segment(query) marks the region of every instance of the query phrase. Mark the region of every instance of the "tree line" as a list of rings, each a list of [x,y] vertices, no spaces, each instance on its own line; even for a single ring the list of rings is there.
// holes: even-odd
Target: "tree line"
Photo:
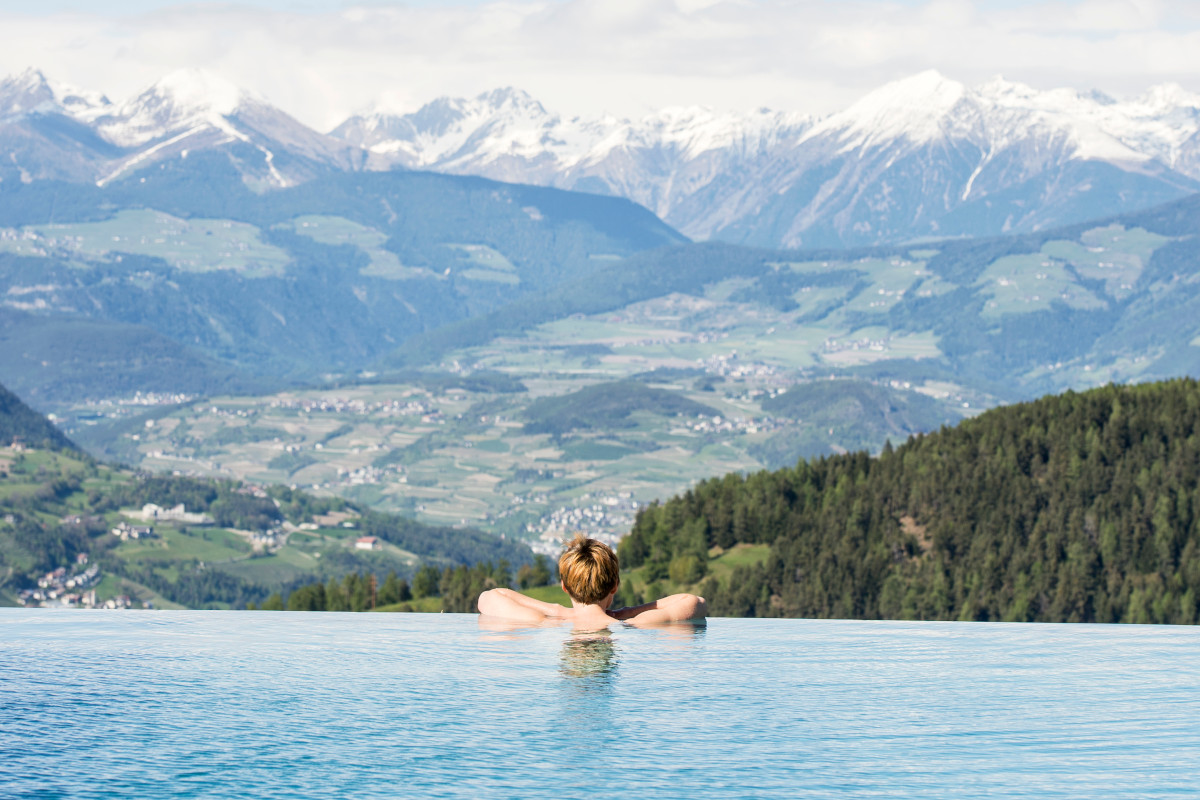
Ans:
[[[476,598],[486,589],[513,585],[512,565],[503,559],[496,563],[478,563],[472,566],[448,566],[441,570],[431,565],[425,564],[415,573],[411,583],[391,571],[380,585],[372,575],[355,572],[346,574],[341,580],[332,579],[326,583],[316,581],[299,586],[287,594],[276,592],[266,599],[260,607],[250,602],[246,607],[253,610],[326,611],[349,611],[358,612],[380,609],[400,611],[431,610],[464,613],[474,612]],[[522,590],[552,583],[553,573],[549,559],[539,554],[532,564],[523,564],[516,570],[516,583]],[[436,610],[412,603],[433,597],[440,601]]]
[[[712,479],[677,497],[643,510],[619,550],[623,568],[643,567],[649,579],[686,578],[707,597],[713,614],[743,616],[1117,622],[1196,623],[1200,608],[1200,384],[1190,378],[1133,386],[1110,386],[997,409],[882,452],[876,459],[860,452],[799,462],[794,468]],[[740,543],[769,544],[771,552],[762,564],[736,568],[726,580],[704,574],[711,551]]]

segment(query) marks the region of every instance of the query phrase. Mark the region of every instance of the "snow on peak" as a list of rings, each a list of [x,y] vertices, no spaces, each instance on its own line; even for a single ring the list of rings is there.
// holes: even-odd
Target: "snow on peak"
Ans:
[[[378,104],[374,112],[352,118],[331,133],[381,154],[400,157],[409,165],[464,172],[476,171],[492,163],[510,164],[512,158],[537,163],[539,169],[569,170],[579,165],[598,162],[617,149],[665,148],[687,159],[714,150],[730,149],[740,152],[757,152],[778,142],[781,137],[795,137],[814,122],[811,116],[760,109],[747,114],[717,113],[705,106],[668,107],[634,121],[605,114],[593,116],[565,118],[550,111],[528,93],[511,87],[489,90],[469,99],[441,97],[406,115],[387,114]]]
[[[198,68],[188,68],[174,71],[163,77],[136,99],[134,103],[153,100],[170,105],[180,110],[212,112],[224,116],[233,113],[250,96],[246,91],[216,73]]]
[[[498,111],[505,110],[528,112],[544,115],[547,113],[544,107],[536,100],[526,92],[512,87],[503,87],[482,93],[475,98],[476,102],[485,107]]]
[[[70,84],[59,82],[51,82],[50,86],[58,103],[66,112],[82,120],[89,121],[110,110],[112,105],[108,97],[99,92],[81,89]]]
[[[1172,82],[1153,86],[1142,95],[1129,103],[1130,106],[1136,106],[1142,108],[1149,114],[1164,115],[1179,109],[1200,109],[1200,95],[1186,90],[1178,84]]]
[[[530,156],[544,148],[547,131],[560,121],[526,92],[509,87],[484,92],[471,99],[443,97],[428,102],[415,112],[400,115],[390,110],[385,102],[376,103],[372,112],[353,118],[332,131],[332,135],[345,137],[382,155],[402,155],[414,166],[426,166],[458,158],[476,156],[485,160],[508,155]]]
[[[1037,94],[1036,90],[1025,84],[1007,80],[1001,75],[997,75],[973,88],[969,91],[973,96],[993,102],[1005,104],[1026,103]]]
[[[915,142],[922,142],[934,139],[942,133],[944,119],[966,94],[964,84],[946,78],[933,69],[889,83],[871,92],[845,110],[826,118],[813,132],[842,131],[847,147],[864,146],[903,137]]]
[[[101,93],[85,91],[69,85],[51,81],[40,70],[31,67],[0,82],[0,114],[7,115],[33,112],[50,113],[64,113],[84,119],[91,119],[112,104]]]
[[[1125,113],[1112,98],[1100,92],[1064,88],[1042,91],[997,77],[968,91],[972,127],[965,118],[959,128],[970,130],[983,150],[990,154],[1022,141],[1061,142],[1074,160],[1100,160],[1130,165],[1145,162],[1150,158],[1131,147],[1122,134]]]
[[[860,105],[873,103],[885,107],[894,107],[916,103],[938,106],[954,103],[964,92],[965,88],[963,84],[945,77],[935,69],[929,69],[889,83],[870,93],[859,102]]]
[[[978,86],[970,92],[988,149],[995,150],[1015,141],[1035,137],[1068,143],[1073,159],[1107,161],[1114,164],[1135,165],[1157,159],[1170,166],[1178,162],[1183,143],[1195,133],[1200,119],[1200,97],[1171,84],[1155,87],[1141,97],[1127,102],[1118,101],[1101,92],[1062,88],[1040,91],[1017,84],[1002,85],[992,81]]]
[[[1099,93],[1062,89],[1043,91],[997,76],[971,89],[931,69],[873,90],[847,109],[819,120],[805,115],[763,109],[743,114],[719,112],[702,106],[665,108],[634,121],[606,116],[563,119],[522,90],[501,87],[468,99],[442,97],[407,115],[377,113],[356,118],[334,134],[381,154],[401,157],[408,165],[462,172],[486,171],[492,163],[506,164],[505,170],[517,169],[512,159],[525,160],[540,176],[546,169],[571,170],[601,162],[616,151],[657,150],[661,156],[691,160],[710,152],[724,152],[733,157],[746,158],[827,139],[840,151],[888,146],[905,141],[910,147],[945,139],[966,140],[990,155],[1023,142],[1043,141],[1052,148],[1066,147],[1073,157],[1130,164],[1154,158],[1176,164],[1183,141],[1198,129],[1200,98],[1173,86],[1158,87],[1136,103],[1119,103]],[[1183,124],[1170,131],[1163,118],[1148,121],[1151,108],[1173,108]]]
[[[137,146],[182,130],[210,127],[228,131],[229,123],[225,118],[242,108],[249,102],[264,102],[219,75],[203,69],[189,68],[169,73],[136,97],[123,104],[117,112],[100,120],[99,127],[106,138],[121,146]]]
[[[53,91],[45,77],[39,70],[29,68],[19,74],[7,77],[0,84],[0,115],[6,116],[26,113],[38,110],[52,110],[56,105]]]
[[[7,88],[11,87],[13,90],[34,91],[42,87],[49,87],[49,82],[42,71],[33,67],[27,67],[24,71],[3,80],[3,85]]]
[[[793,136],[813,124],[813,118],[806,115],[778,112],[763,108],[747,113],[719,113],[706,106],[667,107],[658,112],[644,117],[635,124],[629,125],[630,137],[644,144],[658,144],[675,147],[688,158],[694,158],[706,152],[724,149],[733,149],[743,153],[758,151],[775,143],[782,137]]]
[[[1178,161],[1181,146],[1200,126],[1200,97],[1173,85],[1158,86],[1136,101],[1121,103],[1101,93],[1064,89],[1043,91],[997,76],[970,89],[930,69],[874,90],[846,110],[825,118],[804,136],[808,139],[832,135],[841,151],[887,146],[902,140],[918,145],[945,138],[968,140],[991,159],[990,155],[1022,142],[1061,143],[1074,159],[1093,159],[1134,166],[1156,158],[1171,166]]]

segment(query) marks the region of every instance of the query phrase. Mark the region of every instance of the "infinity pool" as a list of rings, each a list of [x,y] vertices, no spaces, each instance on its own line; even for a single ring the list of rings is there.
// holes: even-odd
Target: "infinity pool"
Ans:
[[[567,629],[486,630],[474,616],[250,612],[112,612],[0,610],[0,797],[225,797],[750,798],[764,797],[1105,798],[1200,796],[1200,629],[1176,627],[744,620],[713,619],[707,627],[642,630],[618,627],[607,636],[576,634]]]

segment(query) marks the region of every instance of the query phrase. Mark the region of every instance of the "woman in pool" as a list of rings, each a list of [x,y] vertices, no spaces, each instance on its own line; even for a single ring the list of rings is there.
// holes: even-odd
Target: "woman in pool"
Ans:
[[[616,553],[606,544],[578,534],[566,546],[558,564],[562,587],[572,601],[571,609],[552,603],[543,602],[506,588],[489,589],[480,595],[477,605],[481,615],[537,624],[548,621],[570,621],[578,628],[596,630],[606,627],[615,620],[624,621],[634,625],[647,625],[704,620],[707,610],[704,598],[689,594],[676,594],[640,606],[609,610],[619,586],[619,563]]]

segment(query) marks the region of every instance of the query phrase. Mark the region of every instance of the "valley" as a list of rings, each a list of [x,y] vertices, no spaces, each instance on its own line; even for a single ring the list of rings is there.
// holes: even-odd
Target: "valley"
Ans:
[[[791,390],[798,398],[811,392],[812,369],[796,369],[795,363],[849,365],[938,354],[928,337],[840,341],[825,330],[797,327],[793,316],[765,307],[678,296],[633,305],[619,314],[565,320],[449,356],[442,372],[418,373],[407,383],[369,383],[256,397],[224,397],[157,407],[86,404],[61,412],[60,421],[72,434],[107,456],[152,470],[229,476],[338,494],[361,504],[402,512],[431,523],[475,526],[541,543],[548,552],[567,531],[578,529],[614,541],[627,531],[639,507],[714,474],[790,464],[800,457],[863,448],[878,450],[889,437],[896,442],[990,404],[990,399],[948,382],[929,381],[914,388],[897,381],[878,386],[862,380],[825,381],[840,395],[828,406],[797,417],[765,410],[763,404]],[[726,295],[730,287],[718,285],[712,296]],[[455,385],[455,369],[466,379]]]
[[[0,191],[0,379],[95,457],[144,473],[313,495],[331,508],[348,508],[387,533],[418,525],[418,545],[387,539],[368,566],[341,525],[324,526],[310,516],[254,529],[170,529],[154,544],[122,542],[112,555],[128,554],[123,580],[187,584],[179,563],[203,562],[233,583],[203,595],[233,604],[317,576],[323,580],[370,567],[410,576],[422,564],[464,568],[489,546],[550,554],[574,530],[614,543],[629,533],[643,512],[720,474],[745,475],[863,451],[874,455],[992,408],[1065,391],[1173,377],[1200,369],[1200,249],[1195,238],[1200,202],[1194,197],[1090,222],[1068,223],[1180,196],[1193,186],[1183,173],[1139,171],[1071,156],[1016,188],[968,159],[942,165],[940,145],[899,125],[886,146],[862,146],[858,111],[816,122],[759,115],[754,134],[723,139],[722,124],[680,116],[723,148],[736,140],[788,172],[770,200],[748,172],[743,200],[758,209],[751,224],[710,216],[700,184],[654,208],[714,241],[694,242],[627,198],[396,168],[387,141],[348,143],[308,132],[303,157],[274,167],[291,121],[255,100],[238,112],[181,104],[179,75],[104,118],[102,134],[124,144],[94,156],[106,171],[99,182],[25,169]],[[953,108],[917,109],[913,120],[960,121],[993,103],[996,85],[970,91],[925,74],[899,87],[958,96]],[[933,209],[908,191],[934,174],[968,183],[956,205]],[[489,98],[500,106],[447,117],[451,137],[528,101],[509,91]],[[57,112],[41,105],[0,125],[32,139]],[[585,180],[620,177],[597,161],[571,187],[650,199]],[[802,209],[820,195],[850,215],[836,220],[805,217]],[[483,158],[419,163],[449,173],[489,169]],[[847,177],[900,193],[891,199],[844,192]],[[1027,194],[1048,181],[1070,196],[1029,206]],[[663,154],[670,175],[705,150]],[[1029,117],[1070,131],[1077,122],[1040,109]],[[145,109],[163,130],[121,128]],[[183,118],[194,124],[194,150],[170,128]],[[232,144],[216,133],[241,124],[259,126]],[[1147,147],[1160,147],[1153,119],[1144,120]],[[891,215],[901,205],[925,210],[910,220]],[[143,162],[136,149],[174,142]],[[984,140],[958,129],[968,150]],[[54,99],[33,74],[30,91]],[[716,159],[710,179],[735,166]],[[1117,122],[1140,110],[1109,109]],[[360,145],[378,159],[355,162]],[[842,138],[854,147],[824,152]]]
[[[768,472],[878,462],[995,408],[1094,387],[1154,381],[1200,371],[1200,209],[1191,157],[1177,136],[1195,128],[1200,100],[1169,91],[1140,106],[995,82],[971,89],[925,72],[824,120],[763,111],[745,118],[671,112],[668,123],[611,121],[539,151],[506,144],[571,127],[516,90],[432,105],[409,119],[359,119],[326,137],[208,75],[177,73],[119,107],[99,98],[69,109],[39,73],[0,83],[0,145],[11,145],[0,188],[0,381],[50,418],[1,395],[0,464],[0,602],[231,607],[313,608],[367,608],[365,575],[390,575],[386,601],[400,610],[468,610],[482,586],[530,581],[531,552],[552,556],[574,531],[633,548],[666,507],[725,482],[772,480]],[[700,542],[692,528],[678,530],[679,552],[641,553],[629,563],[626,601],[772,568],[767,540],[754,541],[733,514],[720,540]],[[726,595],[727,611],[773,613],[772,598]],[[1096,143],[1131,158],[1094,158]],[[60,159],[65,134],[80,145]]]
[[[799,459],[862,450],[873,452],[1000,404],[1047,392],[1152,378],[1177,364],[1181,353],[1106,346],[1105,331],[1064,320],[1105,320],[1112,330],[1147,330],[1138,301],[1167,292],[1190,296],[1155,255],[1185,241],[1154,217],[1139,226],[1113,223],[982,245],[954,242],[857,254],[739,251],[740,262],[727,260],[724,251],[688,248],[636,256],[525,304],[491,335],[452,328],[408,368],[383,365],[324,386],[193,399],[163,396],[157,404],[104,401],[63,404],[56,412],[58,424],[95,453],[151,471],[225,477],[300,488],[413,517],[429,524],[477,528],[525,541],[546,554],[571,530],[615,542],[629,530],[639,510],[715,475],[791,466]],[[342,236],[371,248],[361,228],[307,218],[328,241]],[[511,274],[508,260],[484,247],[467,251],[480,271]],[[632,288],[609,302],[586,288],[605,280]],[[1066,324],[1060,336],[1041,336],[1043,328]],[[591,302],[592,313],[564,313]]]

